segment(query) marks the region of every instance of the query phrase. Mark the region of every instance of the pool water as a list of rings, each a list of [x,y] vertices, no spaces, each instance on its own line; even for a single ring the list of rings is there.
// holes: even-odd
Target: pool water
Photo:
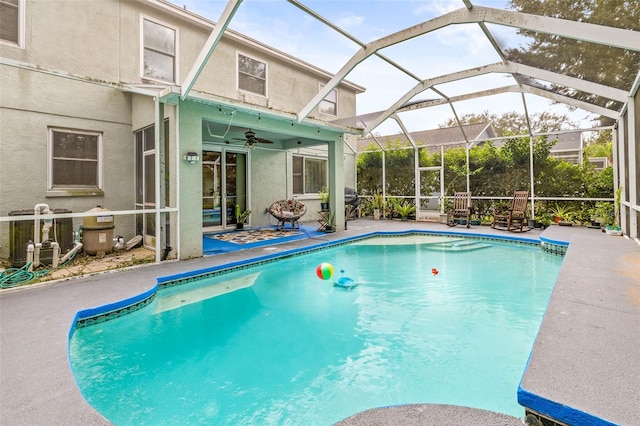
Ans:
[[[330,425],[353,414],[374,407],[414,403],[441,403],[475,407],[522,417],[523,409],[516,403],[516,391],[563,258],[542,252],[538,247],[461,240],[443,245],[441,237],[377,238],[273,262],[189,284],[160,290],[156,299],[145,308],[119,318],[74,330],[70,343],[70,361],[82,394],[99,412],[116,425]],[[316,276],[316,266],[322,262],[334,264],[335,276],[325,282]],[[355,280],[359,285],[348,291],[332,285],[341,275]]]

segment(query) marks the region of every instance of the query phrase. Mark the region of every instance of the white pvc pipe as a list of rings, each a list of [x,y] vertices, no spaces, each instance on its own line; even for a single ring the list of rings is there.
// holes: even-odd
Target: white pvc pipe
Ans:
[[[60,263],[64,263],[68,260],[83,247],[82,243],[78,241],[76,241],[73,248],[60,259]]]
[[[51,242],[52,252],[52,268],[55,268],[54,269],[58,267],[60,251],[60,247],[58,243],[54,241],[55,242]]]
[[[34,208],[34,215],[39,216],[37,215],[44,214],[51,214],[48,204],[37,204]],[[34,221],[34,243],[37,244],[40,242],[40,218],[35,218]],[[47,240],[48,238],[48,231],[51,226],[50,221],[47,228],[45,223],[46,230]]]
[[[35,246],[32,265],[35,269],[36,268],[40,266],[40,252],[42,245],[42,243],[36,243]]]
[[[27,245],[27,263],[29,266],[28,271],[31,272],[33,268],[33,264],[35,247],[33,243],[31,243]]]

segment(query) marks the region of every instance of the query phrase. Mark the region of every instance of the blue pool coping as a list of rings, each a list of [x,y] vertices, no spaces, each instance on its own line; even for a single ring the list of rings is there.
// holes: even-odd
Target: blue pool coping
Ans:
[[[618,426],[620,423],[614,423],[595,416],[583,411],[562,404],[540,396],[536,394],[527,391],[518,386],[517,395],[517,399],[519,404],[524,407],[539,413],[544,413],[553,419],[556,423],[560,422],[569,425],[609,426]]]

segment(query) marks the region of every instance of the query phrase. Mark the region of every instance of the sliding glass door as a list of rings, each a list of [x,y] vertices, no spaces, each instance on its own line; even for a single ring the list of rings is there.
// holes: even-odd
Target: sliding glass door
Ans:
[[[239,205],[242,210],[248,208],[247,194],[248,190],[248,153],[230,150],[223,147],[219,148],[205,145],[202,155],[202,207],[203,227],[205,231],[223,229],[236,223],[235,214],[235,206]]]

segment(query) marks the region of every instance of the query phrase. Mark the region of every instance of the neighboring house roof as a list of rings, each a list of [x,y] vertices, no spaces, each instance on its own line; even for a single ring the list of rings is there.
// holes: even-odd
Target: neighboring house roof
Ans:
[[[557,140],[553,147],[552,146],[551,152],[566,151],[579,151],[582,147],[581,141],[582,137],[582,132],[573,132],[569,133],[563,133],[556,135],[549,135],[549,140],[552,141]]]
[[[547,137],[549,141],[555,142],[550,151],[550,155],[555,157],[572,163],[579,164],[582,162],[582,134],[581,130],[576,132],[565,132],[554,134],[548,134]],[[498,139],[493,141],[493,145],[498,148],[502,147],[504,145],[505,139]]]
[[[496,134],[491,124],[485,122],[452,127],[410,132],[411,137],[418,147],[431,147],[436,148],[442,145],[449,147],[465,146],[465,134],[468,142],[477,142],[496,137]],[[410,141],[404,133],[384,136],[376,136],[375,139],[384,147],[391,142],[396,143],[398,140],[401,145],[411,146]],[[377,145],[373,138],[363,138],[358,141],[358,151],[365,151],[372,143]]]

